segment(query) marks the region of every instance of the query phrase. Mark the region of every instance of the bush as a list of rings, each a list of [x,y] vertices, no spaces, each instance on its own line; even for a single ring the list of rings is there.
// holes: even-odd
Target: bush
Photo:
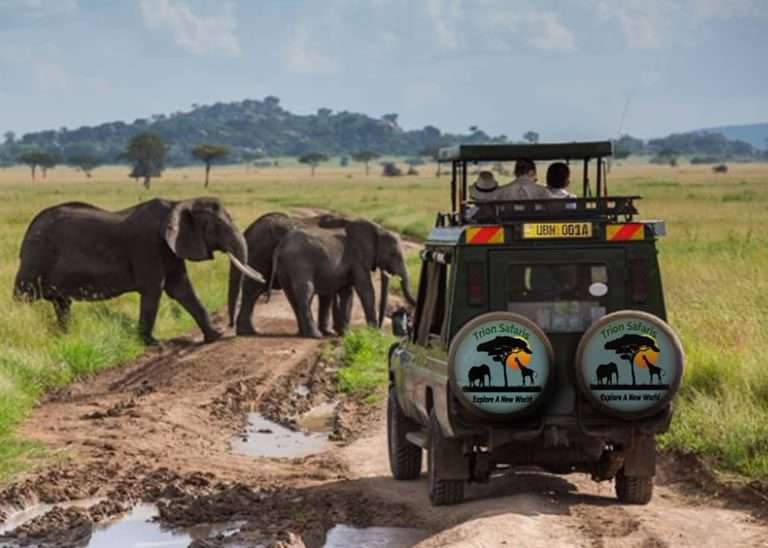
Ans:
[[[389,177],[396,177],[404,175],[402,171],[394,162],[384,162],[380,165],[382,165],[382,176]]]

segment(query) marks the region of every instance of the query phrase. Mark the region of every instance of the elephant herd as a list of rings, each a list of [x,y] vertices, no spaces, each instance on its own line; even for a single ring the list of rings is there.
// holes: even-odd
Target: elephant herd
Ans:
[[[328,322],[333,315],[333,331],[341,335],[349,325],[354,291],[361,301],[368,325],[381,326],[387,302],[389,275],[400,276],[405,299],[413,306],[414,300],[409,289],[409,278],[398,236],[369,221],[326,214],[308,219],[293,218],[281,213],[268,213],[258,218],[241,234],[226,209],[215,198],[200,198],[177,202],[154,199],[114,213],[85,203],[70,202],[42,210],[30,223],[21,245],[20,264],[14,286],[14,297],[25,302],[44,298],[52,303],[61,327],[66,326],[72,300],[105,300],[131,291],[140,293],[139,334],[148,345],[156,342],[152,335],[160,299],[164,291],[194,318],[207,343],[222,337],[197,297],[188,276],[185,261],[212,260],[214,251],[227,253],[231,262],[228,293],[228,316],[238,335],[256,334],[251,320],[255,303],[260,295],[282,288],[294,312],[300,336],[315,337],[332,334]],[[380,270],[381,286],[378,311],[371,273]],[[312,316],[311,304],[316,295],[319,301],[317,322]]]

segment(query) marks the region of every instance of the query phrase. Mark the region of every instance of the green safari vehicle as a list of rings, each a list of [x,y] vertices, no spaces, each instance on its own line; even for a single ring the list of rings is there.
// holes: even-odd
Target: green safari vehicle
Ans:
[[[411,319],[403,309],[393,317],[393,330],[400,339],[389,352],[388,446],[391,471],[396,480],[414,480],[420,476],[423,450],[427,452],[428,492],[433,505],[461,503],[467,482],[485,482],[501,471],[517,466],[536,466],[552,473],[586,472],[596,481],[615,479],[616,496],[622,503],[645,504],[652,498],[656,453],[655,436],[669,429],[673,401],[683,376],[684,354],[679,340],[667,322],[655,241],[666,231],[663,221],[637,220],[636,196],[610,196],[607,191],[606,158],[612,154],[611,141],[558,144],[504,145],[464,145],[440,150],[440,161],[451,162],[451,212],[440,213],[423,249],[417,306]],[[468,168],[484,163],[513,161],[524,158],[542,162],[560,160],[583,167],[583,198],[472,203],[467,194]],[[596,170],[593,190],[589,168]]]

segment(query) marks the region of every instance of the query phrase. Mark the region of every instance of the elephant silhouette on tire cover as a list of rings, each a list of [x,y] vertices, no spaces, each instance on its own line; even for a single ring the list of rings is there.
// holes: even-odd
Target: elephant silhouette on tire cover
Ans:
[[[619,377],[617,365],[613,362],[608,363],[599,365],[596,370],[597,380],[598,384],[603,384],[603,382],[607,377],[607,384],[614,384],[614,377],[616,382],[618,382],[618,377]]]
[[[479,387],[485,387],[485,378],[487,375],[488,381],[489,386],[491,382],[491,375],[489,366],[485,364],[482,365],[471,367],[468,372],[468,379],[470,387],[474,386],[479,382]]]

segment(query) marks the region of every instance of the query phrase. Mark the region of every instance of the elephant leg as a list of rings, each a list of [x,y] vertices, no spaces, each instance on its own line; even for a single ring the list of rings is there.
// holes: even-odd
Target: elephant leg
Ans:
[[[160,291],[151,290],[141,293],[140,303],[139,326],[139,334],[141,338],[146,345],[156,345],[158,342],[152,335],[156,319],[160,297],[161,295]]]
[[[330,336],[334,334],[329,329],[330,314],[331,312],[331,306],[335,304],[335,295],[318,295],[319,302],[318,311],[318,327],[321,333],[326,336]],[[335,317],[335,311],[334,313],[334,319]]]
[[[340,336],[344,334],[349,327],[353,302],[353,290],[352,286],[347,286],[339,290],[333,301],[334,305],[333,311],[334,313],[334,331]]]
[[[370,273],[366,271],[362,272],[355,272],[354,284],[355,288],[363,307],[367,325],[370,327],[378,327],[375,306],[375,294],[371,278]]]
[[[236,323],[236,335],[255,335],[256,331],[252,322],[252,315],[255,304],[261,294],[265,292],[267,288],[265,284],[258,282],[247,277],[243,282],[241,304]]]
[[[58,296],[53,298],[52,302],[56,316],[58,325],[61,330],[66,330],[68,327],[70,317],[71,303],[71,298]]]
[[[164,289],[168,296],[180,303],[185,309],[195,320],[204,335],[204,342],[209,343],[219,339],[224,333],[215,329],[212,325],[208,314],[195,293],[185,269],[170,273],[166,280]]]
[[[311,306],[314,295],[314,285],[310,282],[306,283],[294,284],[293,289],[296,306],[296,316],[299,327],[300,335],[304,337],[318,338],[322,338],[322,334],[318,329],[313,317]]]

